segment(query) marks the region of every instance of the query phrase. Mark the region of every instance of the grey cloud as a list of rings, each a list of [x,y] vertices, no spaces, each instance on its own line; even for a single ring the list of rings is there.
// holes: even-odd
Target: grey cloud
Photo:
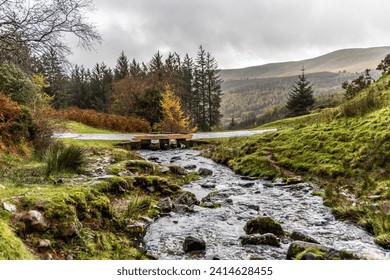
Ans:
[[[99,30],[102,34],[104,41],[102,45],[96,47],[97,52],[92,55],[80,50],[75,50],[72,60],[89,65],[103,60],[112,67],[122,49],[131,58],[147,62],[158,49],[163,52],[175,51],[183,55],[187,53],[194,56],[199,45],[203,44],[217,59],[222,68],[240,67],[278,61],[307,58],[308,55],[319,55],[339,48],[390,45],[390,36],[386,23],[390,3],[379,0],[364,1],[360,0],[248,0],[243,1],[231,0],[134,0],[130,1],[122,0],[111,1],[95,0],[96,8],[94,20],[100,25]]]

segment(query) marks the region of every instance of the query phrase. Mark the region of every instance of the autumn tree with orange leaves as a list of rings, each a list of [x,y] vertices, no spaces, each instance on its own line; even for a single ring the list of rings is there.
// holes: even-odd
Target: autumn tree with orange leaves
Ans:
[[[162,132],[175,133],[189,133],[194,131],[194,129],[190,127],[190,118],[184,114],[180,100],[170,88],[168,86],[162,96],[161,105],[163,117],[163,120],[159,123],[159,127]]]

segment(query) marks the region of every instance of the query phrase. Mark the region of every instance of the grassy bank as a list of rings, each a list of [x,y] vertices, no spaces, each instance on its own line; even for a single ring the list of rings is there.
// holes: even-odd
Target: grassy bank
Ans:
[[[0,259],[149,259],[140,245],[148,223],[161,213],[156,203],[162,198],[169,197],[175,199],[181,192],[180,185],[197,178],[195,173],[180,175],[162,170],[161,166],[144,160],[135,153],[115,148],[112,141],[97,142],[68,140],[64,146],[75,145],[85,150],[85,161],[81,168],[53,171],[47,176],[47,166],[44,160],[35,158],[25,159],[3,154],[0,169]]]
[[[284,175],[288,177],[296,175],[302,176],[319,183],[322,187],[322,195],[326,204],[331,206],[336,216],[342,219],[350,220],[358,223],[376,236],[376,242],[386,248],[390,248],[390,145],[390,77],[386,76],[363,91],[354,99],[343,103],[339,108],[326,110],[307,116],[288,119],[265,125],[260,128],[280,128],[277,132],[253,137],[232,139],[208,151],[207,155],[217,161],[227,165],[237,172],[248,176],[274,178]]]

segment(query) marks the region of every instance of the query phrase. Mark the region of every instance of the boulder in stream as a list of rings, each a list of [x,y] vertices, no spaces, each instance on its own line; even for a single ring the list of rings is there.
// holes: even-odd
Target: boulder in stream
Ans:
[[[353,253],[343,250],[339,250],[318,244],[301,241],[294,241],[289,247],[287,254],[287,259],[290,260],[294,259],[301,260],[313,260],[311,259],[320,260],[354,260],[361,259]]]
[[[198,173],[199,175],[203,177],[210,176],[213,174],[213,171],[205,168],[199,168]]]
[[[248,235],[253,234],[262,234],[271,233],[277,236],[283,236],[284,232],[279,222],[276,221],[269,217],[257,217],[251,219],[247,221],[244,227],[244,230]]]
[[[195,194],[192,193],[187,191],[185,192],[184,192],[175,200],[175,204],[181,204],[189,206],[189,207],[193,205],[199,205],[199,202],[195,195]]]
[[[244,245],[268,245],[278,247],[280,247],[280,240],[274,234],[270,233],[265,233],[267,234],[255,234],[243,236],[241,240],[241,244]]]
[[[188,252],[201,251],[205,251],[206,249],[206,244],[204,240],[190,236],[187,236],[184,241],[183,244],[183,248],[184,252]]]
[[[173,207],[173,205],[171,199],[168,197],[167,197],[160,200],[159,201],[157,205],[161,210],[164,213],[168,213],[172,211]]]
[[[304,241],[306,242],[319,244],[320,243],[313,238],[300,232],[294,231],[293,231],[290,236],[291,239],[298,241]]]

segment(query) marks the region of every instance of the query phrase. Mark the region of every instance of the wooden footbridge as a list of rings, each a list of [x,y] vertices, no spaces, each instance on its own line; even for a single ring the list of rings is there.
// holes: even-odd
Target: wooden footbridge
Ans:
[[[180,148],[186,148],[192,145],[192,134],[149,134],[145,135],[139,135],[135,136],[132,140],[126,142],[122,142],[117,145],[127,149],[136,150],[146,149],[155,150],[164,150]]]

